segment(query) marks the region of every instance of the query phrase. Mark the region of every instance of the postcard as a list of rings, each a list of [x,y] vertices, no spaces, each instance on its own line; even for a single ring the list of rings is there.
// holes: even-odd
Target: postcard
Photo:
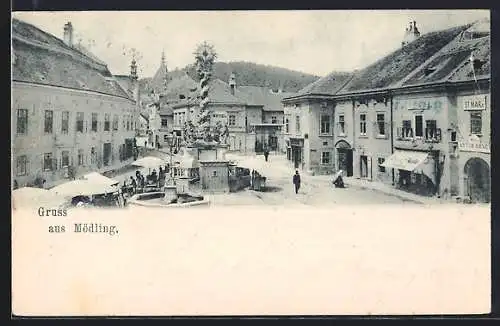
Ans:
[[[485,314],[491,310],[491,248],[490,231],[491,174],[490,129],[491,109],[490,12],[486,10],[310,10],[306,11],[163,11],[13,12],[11,54],[12,76],[11,139],[12,174],[12,313],[17,316],[215,316]]]

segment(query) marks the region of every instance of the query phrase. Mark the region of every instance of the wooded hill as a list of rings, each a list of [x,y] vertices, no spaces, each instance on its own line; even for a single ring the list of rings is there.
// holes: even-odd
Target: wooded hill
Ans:
[[[285,92],[296,92],[306,86],[320,78],[321,77],[309,74],[278,67],[247,62],[216,62],[214,69],[214,77],[226,82],[228,81],[231,73],[236,74],[236,81],[238,85],[268,87],[276,90],[281,88]],[[187,72],[188,75],[196,81],[198,81],[198,77],[194,65],[189,65],[181,70]],[[141,86],[146,87],[151,78],[145,78],[141,80]],[[179,72],[175,70],[175,75]]]

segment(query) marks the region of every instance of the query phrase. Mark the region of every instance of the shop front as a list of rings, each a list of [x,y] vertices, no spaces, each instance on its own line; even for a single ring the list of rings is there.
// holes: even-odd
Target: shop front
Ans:
[[[395,169],[395,184],[398,189],[424,196],[432,196],[436,194],[439,188],[439,151],[433,151],[397,150],[380,165],[387,168]]]

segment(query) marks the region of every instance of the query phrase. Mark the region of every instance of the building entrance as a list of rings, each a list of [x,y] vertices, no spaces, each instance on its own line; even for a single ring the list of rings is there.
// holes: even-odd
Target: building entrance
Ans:
[[[302,147],[294,146],[292,146],[292,161],[294,164],[294,168],[298,169],[301,165],[302,161]]]
[[[345,171],[348,177],[353,176],[353,152],[349,144],[342,140],[336,144],[337,152],[337,157],[338,169],[341,170]]]
[[[489,203],[491,198],[491,190],[490,169],[488,163],[482,159],[478,158],[472,158],[467,161],[464,168],[464,172],[466,177],[465,182],[465,187],[466,195],[470,197],[471,201],[474,202]]]

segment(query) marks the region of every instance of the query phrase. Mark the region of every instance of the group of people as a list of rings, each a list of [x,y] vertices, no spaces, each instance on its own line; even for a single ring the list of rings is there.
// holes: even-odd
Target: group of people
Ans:
[[[121,190],[117,191],[119,192],[114,193],[110,193],[90,195],[82,195],[76,196],[71,199],[71,205],[78,207],[125,207],[126,203],[126,200],[123,195]]]
[[[123,191],[127,193],[131,196],[137,193],[143,192],[149,187],[155,189],[161,188],[165,183],[166,176],[170,168],[167,164],[163,169],[160,165],[158,172],[154,168],[151,173],[145,176],[138,170],[135,173],[135,178],[131,175],[128,184],[126,179],[124,182],[123,187],[127,191]]]
[[[264,187],[266,179],[266,177],[263,177],[258,171],[254,170],[252,170],[251,175],[251,181],[250,185],[251,189],[256,190],[261,190],[263,186]]]

